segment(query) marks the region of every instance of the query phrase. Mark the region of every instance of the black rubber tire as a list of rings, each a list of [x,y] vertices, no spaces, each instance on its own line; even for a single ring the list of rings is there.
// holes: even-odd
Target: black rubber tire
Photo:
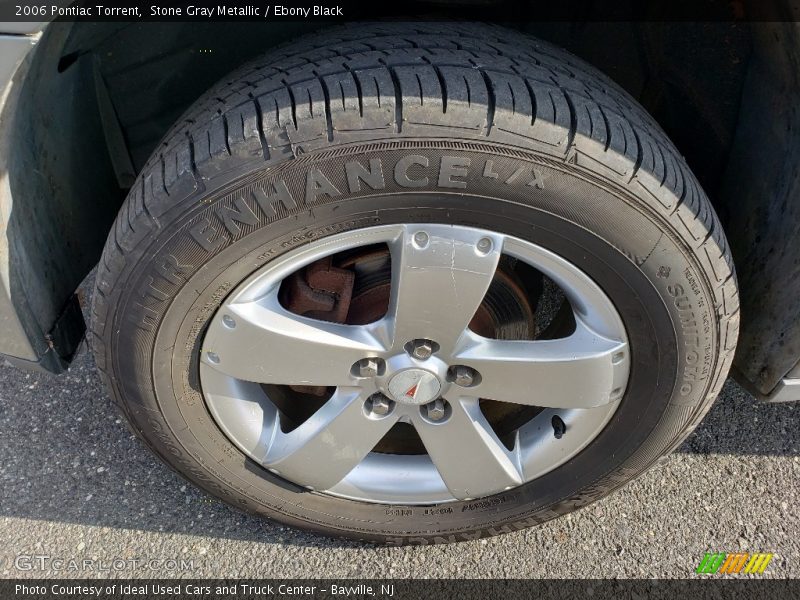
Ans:
[[[278,49],[236,71],[202,97],[172,129],[139,176],[117,219],[98,269],[91,338],[94,352],[112,395],[134,429],[157,455],[195,484],[237,507],[322,533],[397,544],[468,540],[534,525],[590,503],[637,476],[674,447],[696,426],[721,388],[733,356],[738,329],[738,293],[730,253],[713,209],[680,154],[644,110],[607,78],[568,53],[521,34],[491,26],[455,24],[418,25],[372,24],[331,30]],[[633,358],[629,387],[613,420],[591,445],[571,461],[529,484],[485,499],[434,506],[385,506],[349,501],[299,489],[246,459],[214,425],[198,389],[196,355],[205,322],[239,281],[281,253],[326,235],[369,224],[434,221],[477,225],[534,240],[575,262],[598,282],[615,303],[628,329]],[[355,162],[384,174],[370,183],[347,181],[344,164]],[[297,205],[265,205],[263,196],[283,180]],[[440,168],[443,155],[470,165],[455,171]],[[394,169],[401,157],[420,156],[410,170]]]

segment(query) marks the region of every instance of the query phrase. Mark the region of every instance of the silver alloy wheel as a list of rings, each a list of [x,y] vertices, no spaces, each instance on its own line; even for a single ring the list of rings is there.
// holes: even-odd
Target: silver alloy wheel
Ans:
[[[323,238],[283,255],[252,275],[229,296],[210,323],[202,345],[200,376],[204,397],[220,428],[246,455],[281,477],[309,489],[358,500],[393,504],[427,504],[484,497],[528,482],[566,462],[590,443],[614,414],[625,391],[629,372],[629,346],[623,323],[607,295],[576,266],[536,244],[486,230],[451,225],[413,224],[370,227]],[[287,311],[277,299],[281,280],[312,262],[340,251],[385,242],[391,253],[391,291],[387,316],[368,325],[347,325],[310,319]],[[483,338],[467,328],[494,276],[501,253],[529,263],[561,287],[573,310],[576,327],[571,335],[558,339],[525,341]],[[281,431],[278,410],[260,384],[335,386],[335,392],[317,412],[291,432]],[[517,430],[511,451],[501,442],[479,408],[479,398],[546,408]],[[414,425],[428,454],[396,455],[371,451],[398,420]],[[432,340],[438,346],[431,356],[419,359],[408,345],[415,340]],[[464,367],[476,377],[453,377],[453,366]],[[554,416],[566,424],[565,434],[554,434]],[[391,400],[371,410],[376,393]],[[366,358],[379,359],[362,371],[357,367]]]

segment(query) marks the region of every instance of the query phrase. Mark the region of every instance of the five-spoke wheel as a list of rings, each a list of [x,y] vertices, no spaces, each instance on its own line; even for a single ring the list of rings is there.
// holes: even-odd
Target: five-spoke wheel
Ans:
[[[573,264],[532,243],[483,229],[435,224],[416,224],[367,228],[326,238],[283,256],[256,273],[231,294],[210,323],[202,345],[201,378],[204,396],[219,426],[244,453],[274,473],[307,489],[373,502],[414,504],[476,498],[512,488],[554,469],[586,446],[601,430],[613,414],[626,387],[630,369],[627,335],[617,311],[602,290]],[[281,284],[288,276],[319,260],[373,244],[386,244],[392,261],[388,306],[382,317],[358,326],[294,313],[281,299]],[[546,339],[495,339],[481,335],[470,327],[488,292],[503,257],[524,262],[554,282],[563,292],[571,312],[571,328],[565,336]],[[331,390],[323,403],[304,421],[289,429],[282,424],[280,404],[272,397],[281,386]],[[501,437],[481,408],[485,400],[539,408]],[[375,452],[377,444],[400,423],[413,426],[426,451],[421,454]]]

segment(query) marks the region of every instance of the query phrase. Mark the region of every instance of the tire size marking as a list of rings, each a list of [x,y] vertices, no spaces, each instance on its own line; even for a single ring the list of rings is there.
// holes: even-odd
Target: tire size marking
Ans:
[[[426,508],[424,511],[424,515],[437,515],[452,514],[454,511],[452,507],[435,507],[431,508]]]
[[[385,510],[385,516],[402,517],[413,517],[413,509],[402,508],[391,508]]]

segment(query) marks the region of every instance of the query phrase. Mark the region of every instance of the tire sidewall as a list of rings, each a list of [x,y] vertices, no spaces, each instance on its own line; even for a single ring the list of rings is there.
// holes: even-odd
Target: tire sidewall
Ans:
[[[168,462],[201,487],[234,505],[317,531],[396,543],[470,539],[535,524],[591,502],[637,475],[678,442],[705,405],[717,359],[717,323],[707,277],[667,219],[642,198],[575,165],[558,165],[546,157],[490,144],[468,144],[451,141],[399,144],[388,141],[328,149],[263,172],[255,171],[178,202],[162,218],[158,236],[130,264],[113,319],[111,351],[116,382],[134,421],[151,446]],[[247,458],[222,434],[205,406],[198,380],[197,356],[205,325],[240,282],[280,255],[329,235],[369,226],[411,222],[456,224],[490,229],[536,243],[564,257],[589,275],[613,301],[625,324],[633,351],[629,387],[608,427],[576,457],[546,475],[513,490],[476,501],[448,503],[432,507],[375,505],[310,493],[278,478]],[[271,193],[282,180],[298,206],[271,214],[261,209],[252,192],[260,186]],[[356,161],[366,168],[380,161],[384,187],[376,190],[362,182],[358,190],[348,181],[346,163]],[[258,223],[229,219],[243,198]],[[424,157],[398,173],[397,164],[409,156]],[[318,190],[320,185],[332,193],[309,196],[309,189]]]

